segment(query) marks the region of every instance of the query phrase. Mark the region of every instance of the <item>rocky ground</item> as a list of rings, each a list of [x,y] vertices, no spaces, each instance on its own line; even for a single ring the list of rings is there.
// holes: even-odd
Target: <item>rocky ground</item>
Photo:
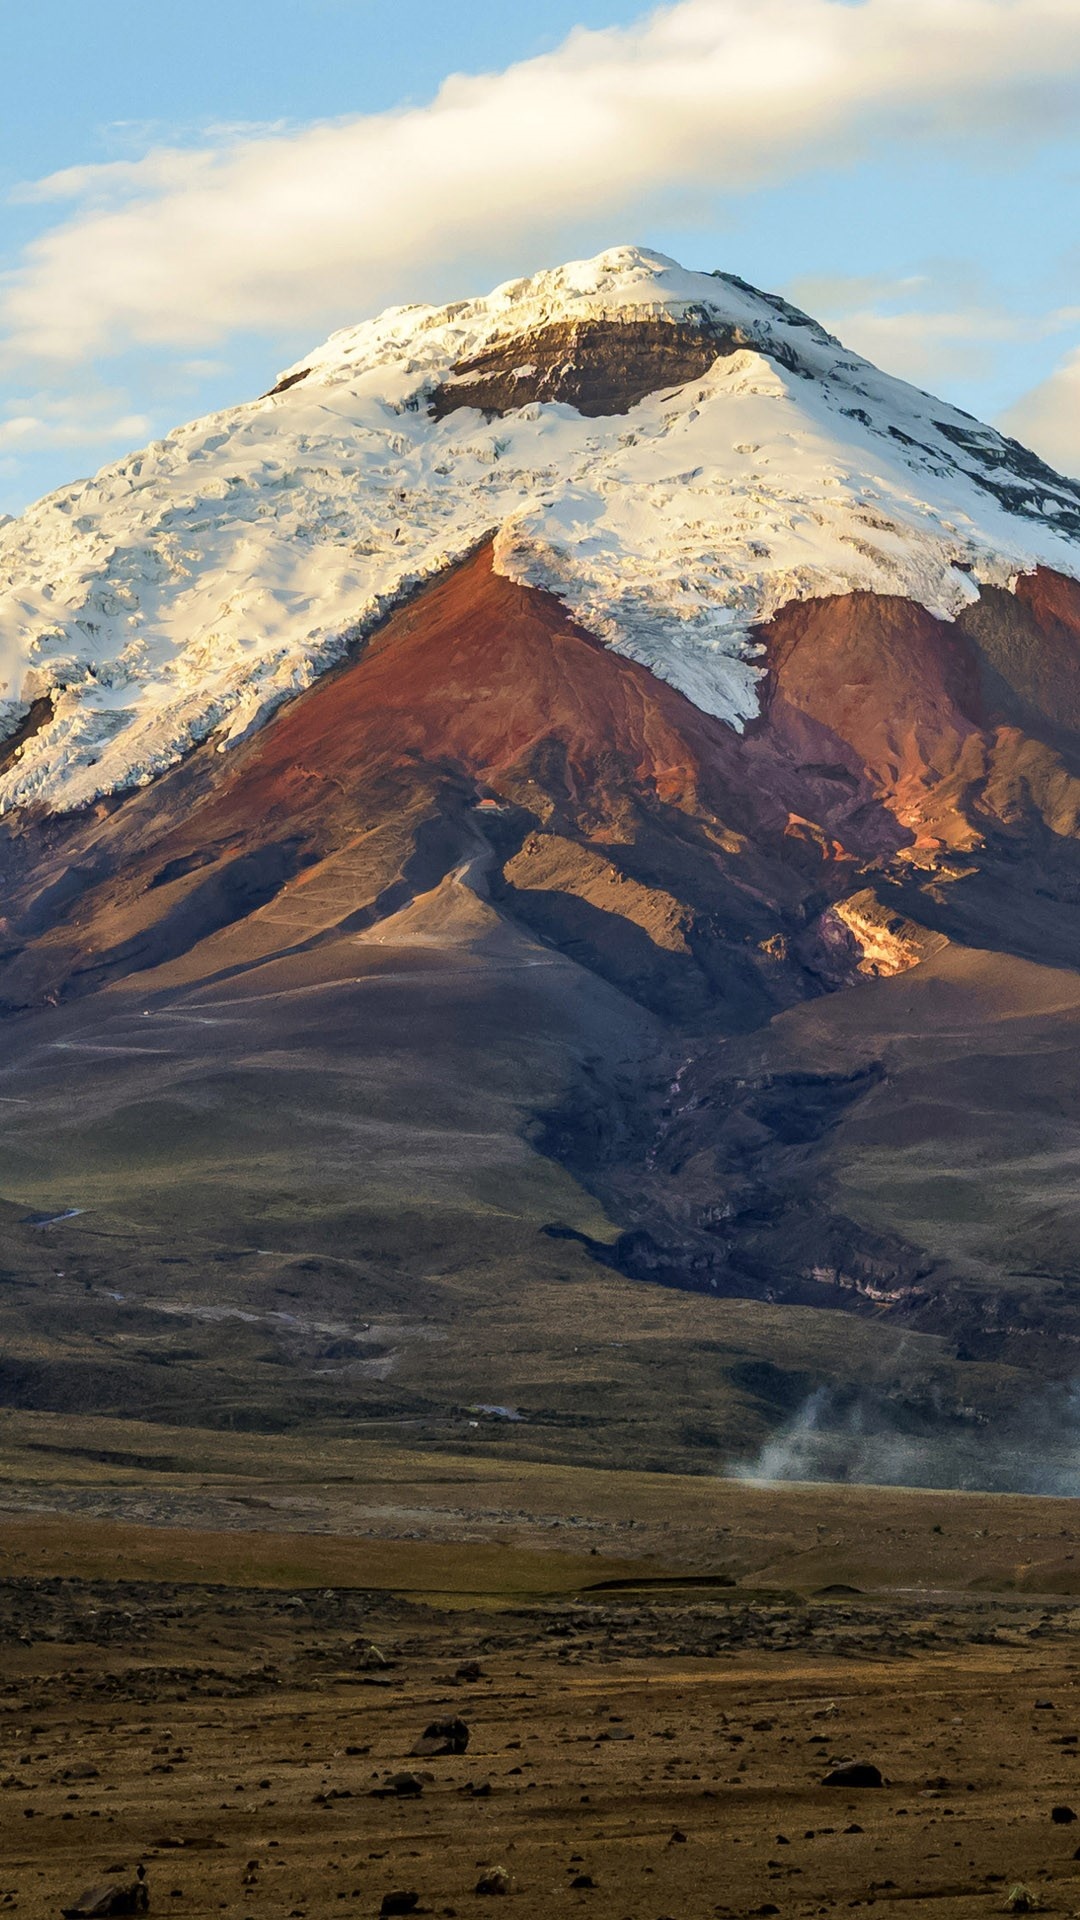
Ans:
[[[380,1915],[388,1895],[410,1896],[397,1910],[466,1917],[504,1896],[520,1920],[563,1912],[614,1920],[695,1920],[695,1916],[820,1915],[834,1908],[913,1903],[928,1918],[1025,1909],[1072,1914],[1079,1903],[1080,1718],[1075,1603],[1067,1599],[830,1590],[801,1594],[671,1580],[544,1595],[413,1595],[372,1590],[128,1579],[14,1576],[0,1581],[0,1907],[27,1919],[61,1913],[90,1885],[144,1886],[152,1913],[316,1920],[343,1912]],[[880,1786],[827,1785],[830,1772],[854,1762],[879,1769]],[[444,1740],[422,1740],[432,1723],[457,1723]]]

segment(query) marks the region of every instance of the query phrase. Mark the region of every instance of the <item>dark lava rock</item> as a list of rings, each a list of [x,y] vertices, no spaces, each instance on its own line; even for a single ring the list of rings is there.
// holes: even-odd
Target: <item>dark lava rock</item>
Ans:
[[[458,1716],[449,1719],[430,1723],[411,1751],[413,1757],[432,1757],[464,1754],[469,1746],[470,1732],[468,1727]]]
[[[128,1883],[108,1882],[86,1888],[73,1905],[61,1909],[66,1920],[98,1920],[104,1916],[134,1915],[147,1912],[149,1908],[149,1893],[145,1880],[140,1878]]]
[[[413,1913],[419,1905],[419,1894],[414,1891],[392,1891],[383,1896],[380,1908],[380,1915],[384,1917],[406,1915]]]
[[[595,1888],[596,1884],[592,1876],[587,1873],[580,1873],[570,1881],[570,1885],[572,1889],[586,1890]]]
[[[833,1769],[825,1778],[822,1784],[829,1787],[848,1788],[880,1788],[884,1786],[883,1776],[877,1767],[869,1763],[851,1763]]]
[[[1055,1805],[1051,1811],[1051,1820],[1056,1824],[1064,1825],[1074,1823],[1078,1816],[1072,1808],[1066,1805]]]

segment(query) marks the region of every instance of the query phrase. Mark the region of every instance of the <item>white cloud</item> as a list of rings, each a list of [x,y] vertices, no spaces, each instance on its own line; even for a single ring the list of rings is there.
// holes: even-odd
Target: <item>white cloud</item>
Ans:
[[[1063,472],[1080,477],[1080,348],[1074,348],[1048,378],[1023,396],[997,423],[1007,432],[1034,448],[1053,465]]]
[[[1051,338],[1080,324],[1080,307],[1062,306],[1037,316],[1010,307],[980,289],[975,270],[957,262],[950,269],[893,279],[882,276],[816,276],[797,279],[787,289],[791,297],[864,357],[923,388],[935,390],[951,382],[983,377],[993,371],[1001,349]],[[966,290],[969,298],[956,300]]]
[[[29,447],[36,451],[51,447],[86,445],[118,441],[134,443],[148,432],[150,423],[146,415],[131,413],[112,419],[93,418],[64,420],[51,419],[32,414],[13,414],[0,421],[0,450],[10,451]]]
[[[0,298],[9,353],[74,362],[136,344],[203,352],[235,330],[293,330],[358,316],[389,299],[431,291],[448,261],[466,275],[474,261],[515,269],[524,253],[602,219],[632,228],[667,198],[744,191],[800,166],[869,151],[882,138],[1038,136],[1068,123],[1080,99],[1080,9],[1073,0],[682,0],[625,29],[573,32],[559,50],[492,75],[450,78],[428,106],[283,132],[227,135],[197,149],[161,149],[140,160],[67,170],[30,190],[42,201],[75,197],[76,211],[31,244]]]
[[[135,445],[149,432],[151,424],[146,414],[126,409],[122,392],[100,386],[85,380],[71,392],[43,392],[23,394],[0,410],[0,455],[6,456],[0,471],[12,472],[11,461],[54,448]]]

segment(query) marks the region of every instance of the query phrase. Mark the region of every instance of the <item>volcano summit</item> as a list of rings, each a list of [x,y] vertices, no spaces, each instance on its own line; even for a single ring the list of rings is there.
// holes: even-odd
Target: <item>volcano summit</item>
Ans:
[[[1080,534],[1080,489],[971,418],[879,374],[792,307],[726,276],[687,274],[662,257],[625,248],[500,289],[487,299],[443,309],[403,308],[340,335],[283,376],[265,399],[201,421],[42,504],[0,532],[0,659],[9,728],[47,696],[55,717],[6,773],[0,799],[67,809],[155,774],[215,729],[234,739],[369,632],[382,614],[490,537],[499,576],[551,591],[588,630],[738,729],[761,710],[754,626],[793,602],[858,591],[908,598],[945,621],[1039,565],[1071,573]]]
[[[799,1434],[798,1470],[934,1479],[992,1486],[1069,1486],[1080,1250],[1080,489],[1010,439],[871,367],[783,300],[635,249],[618,249],[448,308],[405,307],[335,336],[256,401],[191,425],[0,527],[0,835],[4,880],[0,983],[6,1042],[0,1103],[10,1238],[0,1401],[266,1428],[366,1422],[454,1445],[510,1412],[518,1452],[711,1468]]]

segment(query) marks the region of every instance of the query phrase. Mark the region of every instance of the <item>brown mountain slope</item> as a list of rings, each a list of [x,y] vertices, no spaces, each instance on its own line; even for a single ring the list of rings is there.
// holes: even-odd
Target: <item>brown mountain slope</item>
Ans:
[[[576,1356],[606,1346],[600,1323],[634,1324],[634,1276],[692,1289],[705,1345],[739,1324],[731,1365],[776,1366],[778,1323],[746,1319],[740,1301],[788,1302],[812,1365],[720,1384],[709,1431],[731,1451],[825,1381],[843,1395],[871,1383],[872,1416],[934,1423],[896,1357],[913,1339],[941,1406],[1023,1405],[1026,1374],[1066,1376],[1079,1328],[1071,1284],[1077,1241],[1065,1144],[1080,1116],[1071,1069],[1077,1017],[1080,588],[1043,572],[945,624],[905,601],[855,595],[788,606],[763,632],[763,714],[742,737],[574,625],[557,601],[495,575],[486,548],[396,612],[364,649],[228,753],[209,742],[152,785],[80,816],[2,821],[5,917],[0,992],[8,1017],[0,1115],[10,1198],[29,1208],[86,1207],[95,1224],[71,1227],[60,1278],[93,1301],[72,1324],[50,1393],[112,1405],[126,1366],[142,1383],[155,1339],[185,1329],[191,1404],[228,1404],[236,1418],[386,1415],[437,1422],[464,1398],[501,1399],[512,1344],[560,1284],[569,1345],[514,1388],[564,1418]],[[450,1341],[441,1375],[412,1358],[355,1355],[356,1315],[418,1315]],[[654,1446],[672,1381],[653,1354],[590,1395]],[[493,1286],[507,1304],[480,1356],[449,1329],[492,1310]],[[884,1316],[862,1343],[836,1340],[826,1305]],[[139,1360],[114,1326],[116,1291],[147,1314]],[[211,1361],[203,1334],[242,1312]]]

